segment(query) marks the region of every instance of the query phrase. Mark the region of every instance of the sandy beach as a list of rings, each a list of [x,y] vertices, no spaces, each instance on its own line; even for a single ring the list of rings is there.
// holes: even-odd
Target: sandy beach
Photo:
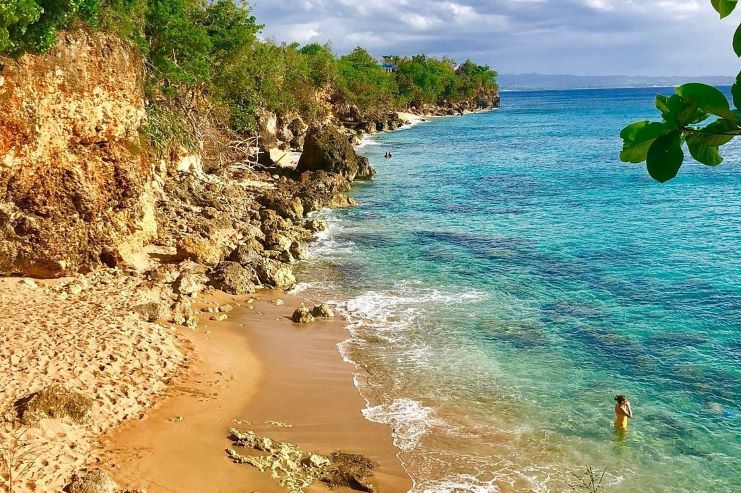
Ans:
[[[149,492],[196,491],[200,492],[287,491],[268,472],[262,473],[250,465],[233,463],[224,453],[231,445],[227,431],[231,427],[295,444],[303,451],[327,455],[335,451],[361,454],[379,463],[371,481],[378,492],[405,492],[412,486],[397,458],[388,428],[365,420],[360,412],[365,404],[353,384],[352,366],[343,361],[335,345],[346,337],[343,320],[325,320],[301,327],[289,320],[293,310],[303,302],[310,304],[306,297],[275,292],[264,292],[250,297],[206,295],[199,306],[217,306],[229,303],[235,306],[227,321],[212,321],[205,312],[199,330],[182,332],[189,357],[187,369],[177,377],[160,402],[140,420],[128,422],[107,434],[101,442],[101,464],[121,486],[145,488]],[[331,491],[326,485],[317,482],[305,491]]]

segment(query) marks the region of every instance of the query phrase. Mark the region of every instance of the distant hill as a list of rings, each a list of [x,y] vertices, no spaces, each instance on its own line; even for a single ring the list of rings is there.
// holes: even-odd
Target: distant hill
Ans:
[[[532,73],[528,74],[500,74],[497,79],[502,90],[537,90],[560,89],[591,88],[647,87],[668,87],[680,85],[687,82],[700,82],[715,85],[730,85],[735,82],[735,78],[730,76],[701,76],[697,77],[683,76],[669,76],[663,77],[641,76],[612,75],[604,76],[586,76],[559,74],[543,74]]]

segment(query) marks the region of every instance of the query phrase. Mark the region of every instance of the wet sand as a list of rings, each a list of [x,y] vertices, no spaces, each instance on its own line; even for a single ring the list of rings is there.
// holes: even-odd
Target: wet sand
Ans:
[[[353,367],[342,360],[336,346],[347,334],[342,320],[322,321],[306,326],[295,325],[289,318],[295,308],[303,301],[311,305],[304,297],[274,292],[263,292],[253,296],[255,303],[247,304],[248,297],[203,296],[203,302],[240,303],[224,322],[209,321],[210,314],[204,314],[197,332],[180,329],[180,336],[189,355],[187,366],[156,407],[148,411],[143,419],[126,423],[107,435],[102,442],[102,465],[121,486],[144,488],[150,493],[167,492],[275,492],[286,491],[266,473],[261,473],[249,465],[236,465],[226,458],[225,449],[232,446],[226,431],[232,427],[298,445],[302,450],[325,454],[338,450],[362,454],[380,463],[372,481],[380,493],[407,492],[412,483],[401,467],[387,426],[369,422],[360,413],[365,404],[352,381]],[[306,490],[312,492],[331,491],[324,484],[316,483]],[[268,422],[284,423],[291,427],[277,426]],[[275,299],[283,300],[284,304],[276,306]]]

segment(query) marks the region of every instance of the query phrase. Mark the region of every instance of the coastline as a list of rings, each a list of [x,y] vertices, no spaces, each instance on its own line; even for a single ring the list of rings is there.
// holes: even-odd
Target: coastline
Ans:
[[[353,383],[353,367],[340,356],[336,345],[347,337],[344,320],[319,321],[307,326],[296,325],[289,319],[294,307],[310,301],[308,291],[297,294],[266,291],[247,297],[234,297],[216,293],[204,297],[202,305],[232,303],[236,307],[227,321],[218,322],[205,319],[199,331],[184,334],[184,342],[190,354],[187,371],[177,379],[155,407],[147,411],[141,420],[128,422],[111,431],[101,442],[103,452],[101,466],[123,487],[144,487],[150,493],[178,491],[242,492],[247,488],[263,492],[286,491],[268,475],[248,465],[233,464],[223,451],[231,445],[226,430],[233,427],[297,445],[302,451],[328,454],[337,451],[360,454],[378,463],[371,480],[378,492],[407,492],[412,482],[403,471],[386,425],[369,422],[362,416],[363,400]],[[317,482],[304,491],[331,491],[326,485]]]
[[[281,421],[296,425],[289,430],[254,427],[274,439],[295,442],[303,450],[327,454],[337,451],[356,453],[379,463],[370,480],[380,492],[409,491],[412,481],[403,468],[388,425],[369,421],[362,414],[367,405],[354,383],[357,367],[344,359],[337,345],[349,337],[345,322],[321,322],[303,331],[288,319],[300,301],[312,296],[312,290],[291,295],[258,289],[255,298],[280,296],[287,303],[254,312],[275,314],[276,320],[259,320],[245,310],[235,310],[228,322],[214,322],[199,311],[204,303],[246,301],[251,296],[233,297],[215,289],[205,250],[194,249],[180,264],[168,263],[181,257],[179,238],[177,254],[173,245],[156,245],[141,252],[147,257],[141,271],[113,268],[43,282],[26,277],[9,277],[0,287],[9,304],[32,303],[51,307],[46,311],[28,307],[32,317],[20,317],[13,311],[0,312],[0,320],[10,323],[13,330],[5,332],[10,365],[5,365],[9,376],[21,371],[43,372],[47,361],[81,361],[30,383],[24,379],[2,394],[3,404],[11,410],[21,398],[48,391],[50,385],[60,384],[83,398],[92,398],[93,409],[78,424],[67,416],[48,414],[21,445],[40,449],[28,482],[12,491],[33,491],[41,487],[57,490],[77,484],[86,487],[101,481],[117,486],[113,479],[131,488],[145,487],[151,491],[243,491],[244,484],[257,485],[261,491],[286,491],[266,474],[229,461],[226,454],[228,428],[253,408],[266,419],[251,422]],[[322,189],[312,192],[312,182],[300,179],[294,189],[293,180],[263,172],[254,178],[265,183],[252,198],[267,213],[249,233],[273,249],[259,229],[273,241],[282,240],[281,233],[304,243],[322,229],[308,211],[356,205],[345,193],[350,186],[340,175],[314,173]],[[210,194],[222,188],[230,201],[244,200],[232,190],[257,183],[251,176],[226,175],[206,185]],[[287,260],[271,260],[274,250],[260,254],[271,268],[265,283],[292,283]],[[400,130],[440,117],[466,113],[425,115],[402,121],[400,116],[382,132]],[[312,372],[292,365],[284,350],[300,342],[301,357],[310,361]],[[110,359],[133,376],[103,373],[110,362],[98,360],[110,354],[109,337],[117,337]],[[177,196],[168,209],[182,208],[195,215],[190,196]],[[38,354],[38,343],[49,356],[37,366],[22,356],[29,350]],[[30,321],[38,326],[34,336],[23,335],[23,343],[14,334]],[[201,174],[192,170],[180,176],[199,188],[204,186]],[[74,346],[54,344],[52,340],[70,337],[71,327],[78,327]],[[276,402],[300,411],[274,419]],[[64,314],[63,324],[51,331],[49,313]],[[3,444],[20,425],[10,420],[3,431]],[[303,391],[301,400],[286,402],[284,393]],[[210,247],[223,251],[229,238],[218,238]],[[325,332],[319,326],[331,328],[321,336],[304,338],[303,333]],[[303,491],[329,491],[318,482]],[[280,174],[294,175],[290,165],[276,168]],[[291,205],[299,199],[309,207],[302,212]],[[290,387],[280,378],[283,374],[295,375]],[[253,335],[245,335],[242,325],[257,328]],[[218,282],[244,282],[231,277]],[[167,229],[164,236],[183,234]],[[202,470],[218,471],[204,478]],[[295,253],[297,259],[306,254],[299,248]],[[279,375],[275,381],[259,375]],[[7,478],[0,475],[0,487]]]

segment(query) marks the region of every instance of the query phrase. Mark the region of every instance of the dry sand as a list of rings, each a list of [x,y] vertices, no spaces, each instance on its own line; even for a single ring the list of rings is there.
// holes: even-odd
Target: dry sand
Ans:
[[[208,320],[210,314],[206,314],[199,330],[186,335],[192,350],[191,366],[177,380],[164,399],[140,421],[129,422],[111,432],[103,441],[103,465],[122,486],[146,488],[149,493],[170,492],[273,492],[286,491],[274,480],[248,465],[236,465],[227,459],[225,451],[231,444],[227,437],[227,429],[234,427],[298,445],[302,450],[325,454],[338,450],[362,454],[377,461],[379,465],[373,480],[379,492],[405,492],[412,486],[397,458],[388,427],[366,421],[360,413],[365,404],[352,383],[353,368],[342,359],[335,345],[347,336],[342,320],[320,321],[307,326],[298,326],[289,320],[291,313],[304,299],[298,296],[263,291],[251,305],[244,298],[211,297],[212,303],[236,302],[240,304],[231,314],[228,321],[218,322]],[[306,490],[312,492],[330,491],[324,484],[316,483]]]
[[[16,428],[5,420],[0,421],[0,445],[9,446],[14,436],[26,430],[19,443],[22,450],[29,450],[32,464],[13,492],[33,491],[52,492],[61,490],[74,472],[84,465],[89,458],[96,436],[124,420],[137,418],[144,409],[152,404],[156,394],[165,388],[165,382],[176,370],[183,358],[172,331],[159,325],[147,323],[132,308],[158,296],[137,278],[101,272],[87,277],[42,283],[26,279],[10,278],[0,280],[0,411],[7,414],[16,400],[56,383],[94,400],[86,423],[78,424],[68,419],[44,419],[37,426]],[[0,463],[0,491],[6,488],[7,471]]]

